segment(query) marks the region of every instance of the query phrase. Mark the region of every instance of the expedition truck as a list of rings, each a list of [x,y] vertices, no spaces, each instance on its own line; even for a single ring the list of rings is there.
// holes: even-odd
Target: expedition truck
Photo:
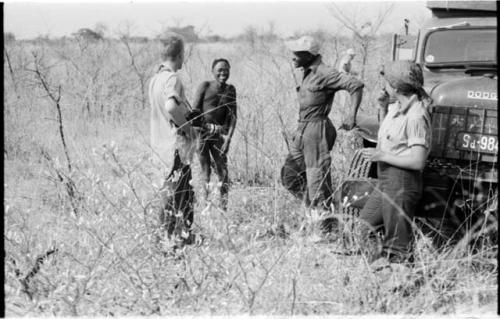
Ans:
[[[424,172],[424,194],[416,213],[416,223],[431,231],[438,244],[461,238],[466,234],[490,227],[496,236],[496,215],[498,194],[497,183],[498,176],[497,165],[498,146],[497,111],[497,96],[496,1],[428,1],[426,7],[432,11],[432,16],[419,31],[413,51],[413,60],[422,66],[424,74],[424,88],[433,100],[431,107],[432,127],[432,143],[429,157]],[[342,184],[336,197],[345,213],[356,214],[363,207],[376,182],[376,163],[367,162],[358,151],[351,162],[347,178]],[[363,147],[375,147],[380,117],[359,115],[358,120],[358,130],[363,138]],[[392,59],[398,59],[402,34],[393,36]]]

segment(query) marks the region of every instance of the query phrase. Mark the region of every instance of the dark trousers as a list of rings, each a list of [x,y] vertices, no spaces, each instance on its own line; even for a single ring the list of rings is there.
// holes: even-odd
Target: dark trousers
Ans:
[[[177,151],[175,151],[175,155],[174,164],[171,171],[164,182],[161,192],[161,205],[159,217],[161,225],[167,232],[169,239],[187,240],[191,232],[191,228],[193,223],[194,211],[193,212],[194,194],[193,188],[190,184],[192,177],[190,165],[182,163]]]
[[[227,155],[221,152],[221,149],[224,142],[223,138],[219,134],[204,136],[200,139],[199,157],[201,166],[203,180],[207,185],[210,181],[212,162],[214,166],[219,180],[222,184],[220,189],[221,199],[221,205],[224,210],[227,209],[229,182],[227,159]],[[208,190],[205,184],[205,195],[208,196]]]
[[[288,190],[296,197],[304,201],[307,206],[315,207],[319,206],[325,209],[329,209],[332,199],[333,190],[331,176],[331,159],[330,152],[333,147],[336,137],[336,130],[328,118],[307,122],[301,122],[293,137],[290,147],[290,152],[287,156],[281,171],[281,178],[283,186]]]
[[[365,229],[364,234],[368,236],[370,232],[381,227],[385,229],[382,248],[383,252],[405,258],[410,254],[413,241],[412,222],[417,204],[422,196],[423,189],[422,178],[422,173],[418,171],[403,169],[392,166],[385,163],[378,162],[378,184],[370,196],[364,207],[360,213],[360,218],[372,227]]]

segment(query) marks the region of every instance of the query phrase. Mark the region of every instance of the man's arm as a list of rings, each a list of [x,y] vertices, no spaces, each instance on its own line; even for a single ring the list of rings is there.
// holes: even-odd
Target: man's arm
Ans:
[[[222,149],[222,151],[224,154],[228,152],[230,142],[234,133],[237,120],[237,112],[236,91],[233,85],[230,88],[230,99],[231,99],[229,107],[229,122],[227,135],[223,137],[224,139],[224,143]]]
[[[230,120],[229,124],[228,135],[229,139],[231,139],[234,133],[235,128],[237,119],[237,112],[236,91],[234,87],[235,86],[231,86],[230,93],[230,99],[231,99],[229,107],[230,111],[229,114]]]
[[[171,97],[166,100],[164,108],[165,112],[164,116],[171,121],[176,125],[178,129],[189,135],[191,134],[191,124],[186,120],[185,116],[185,112],[182,108],[178,103],[175,98]]]
[[[361,101],[362,101],[363,92],[363,88],[362,87],[351,93],[350,98],[351,104],[352,114],[350,118],[347,123],[343,124],[342,124],[341,128],[343,128],[349,130],[353,129],[356,125],[356,121],[357,115]]]
[[[161,111],[166,120],[175,124],[179,130],[183,131],[186,135],[191,136],[191,126],[185,117],[188,110],[184,105],[181,97],[183,96],[182,91],[182,84],[180,80],[176,74],[171,76],[170,76],[162,89],[163,89],[162,93],[165,100],[165,103],[161,109]]]
[[[350,94],[350,100],[351,114],[349,119],[347,123],[343,123],[340,128],[343,129],[350,130],[355,127],[357,114],[362,98],[363,94],[363,90],[364,84],[356,78],[352,76],[345,74],[341,73],[334,69],[331,69],[329,74],[327,78],[326,84],[328,88],[336,91],[339,90],[347,90]]]

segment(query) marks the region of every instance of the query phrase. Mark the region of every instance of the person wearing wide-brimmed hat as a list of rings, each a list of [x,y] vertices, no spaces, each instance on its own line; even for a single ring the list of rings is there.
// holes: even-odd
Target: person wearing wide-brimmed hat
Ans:
[[[428,108],[430,103],[430,99],[423,89],[423,78],[421,66],[411,61],[395,61],[384,67],[381,73],[385,81],[385,87],[379,100],[382,108],[387,110],[378,133],[378,143],[376,149],[365,149],[364,156],[372,161],[377,162],[378,176],[378,184],[360,213],[360,218],[366,228],[364,234],[367,235],[379,227],[384,227],[382,251],[371,252],[372,261],[381,257],[388,258],[392,262],[401,262],[412,258],[411,254],[413,241],[412,221],[417,203],[420,199],[423,191],[422,178],[422,172],[430,150],[431,140],[431,120]]]
[[[319,53],[320,47],[318,42],[310,36],[305,36],[295,41],[287,43],[294,55],[293,62],[295,67],[303,70],[302,80],[297,88],[299,104],[299,123],[290,145],[290,151],[281,170],[281,177],[283,185],[295,196],[304,201],[307,206],[329,209],[332,201],[331,160],[330,152],[336,139],[336,131],[328,116],[331,110],[333,100],[336,92],[340,90],[350,91],[352,107],[348,123],[342,124],[341,128],[349,130],[355,126],[356,115],[362,96],[363,83],[356,79],[322,63],[322,58]]]

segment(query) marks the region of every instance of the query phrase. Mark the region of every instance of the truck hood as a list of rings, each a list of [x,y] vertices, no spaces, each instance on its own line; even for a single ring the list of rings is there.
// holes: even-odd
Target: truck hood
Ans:
[[[433,88],[427,89],[433,101],[433,105],[438,106],[471,107],[493,109],[497,109],[497,79],[485,76],[477,76],[475,77],[464,77],[450,80],[440,83],[435,84]]]

